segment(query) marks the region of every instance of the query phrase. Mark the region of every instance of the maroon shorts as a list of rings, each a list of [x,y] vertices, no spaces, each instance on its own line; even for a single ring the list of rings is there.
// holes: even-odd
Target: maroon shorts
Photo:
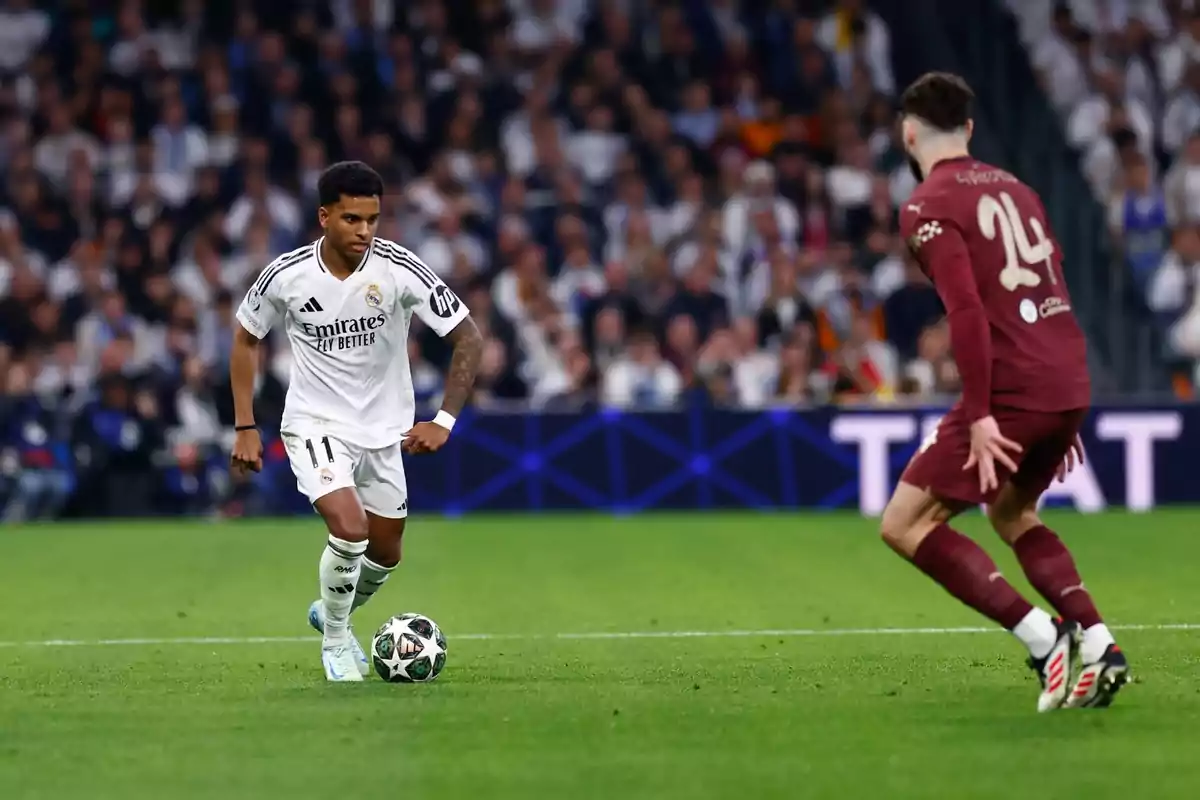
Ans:
[[[1001,434],[1023,446],[1022,453],[1011,454],[1019,469],[1014,474],[997,461],[996,468],[999,486],[1009,481],[1021,488],[1040,496],[1052,483],[1087,415],[1087,408],[1052,412],[997,408],[993,412]],[[965,418],[961,405],[955,405],[941,421],[935,431],[926,439],[901,476],[901,481],[925,490],[938,498],[974,505],[993,502],[998,490],[986,493],[980,492],[978,470],[962,470],[970,454],[970,426]]]

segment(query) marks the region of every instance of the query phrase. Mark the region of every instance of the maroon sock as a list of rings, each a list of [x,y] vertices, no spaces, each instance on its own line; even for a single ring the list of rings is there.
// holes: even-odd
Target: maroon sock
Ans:
[[[963,603],[1010,630],[1016,626],[1033,608],[1000,574],[996,565],[989,555],[973,541],[944,524],[940,524],[919,545],[912,559],[914,564]]]
[[[1012,547],[1030,583],[1055,609],[1063,617],[1080,623],[1085,629],[1103,621],[1083,583],[1070,552],[1055,533],[1042,524],[1023,533]]]

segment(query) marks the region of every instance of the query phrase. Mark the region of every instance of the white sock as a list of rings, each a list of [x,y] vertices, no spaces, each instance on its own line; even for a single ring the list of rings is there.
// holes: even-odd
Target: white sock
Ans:
[[[361,568],[352,605],[351,612],[366,604],[388,579],[390,575],[398,565],[387,567],[382,566],[372,561],[364,555],[361,560]]]
[[[355,588],[359,576],[362,557],[367,545],[367,541],[350,542],[330,535],[326,547],[322,553],[319,565],[320,595],[324,606],[324,634],[327,639],[344,635],[347,629],[350,611],[354,600]]]
[[[1101,659],[1109,645],[1114,644],[1115,640],[1111,633],[1105,624],[1101,623],[1084,630],[1082,645],[1080,649],[1080,657],[1083,664],[1093,664]]]
[[[1012,633],[1028,648],[1031,656],[1038,659],[1046,657],[1052,650],[1058,638],[1058,631],[1052,617],[1045,611],[1039,608],[1035,607],[1012,629]]]

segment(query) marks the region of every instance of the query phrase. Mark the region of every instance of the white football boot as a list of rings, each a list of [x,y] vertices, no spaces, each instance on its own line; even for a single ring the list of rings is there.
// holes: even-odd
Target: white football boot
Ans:
[[[1117,693],[1130,679],[1129,664],[1124,654],[1116,644],[1110,644],[1097,662],[1083,665],[1073,688],[1065,703],[1065,708],[1103,708],[1109,706]]]
[[[1037,706],[1038,712],[1042,713],[1062,707],[1068,696],[1071,685],[1071,674],[1081,636],[1081,630],[1078,623],[1056,619],[1055,623],[1058,631],[1058,636],[1054,646],[1044,658],[1037,659],[1029,658],[1029,666],[1038,674],[1042,687]]]
[[[352,629],[348,627],[349,646],[352,650],[357,663],[356,669],[361,677],[368,677],[371,671],[371,664],[357,639],[354,635]],[[322,601],[318,599],[311,603],[308,614],[308,621],[311,627],[319,633],[324,634],[324,609]]]
[[[354,652],[350,644],[351,637],[340,637],[332,639],[326,638],[322,644],[322,662],[327,680],[333,682],[363,682],[363,676],[359,671]]]

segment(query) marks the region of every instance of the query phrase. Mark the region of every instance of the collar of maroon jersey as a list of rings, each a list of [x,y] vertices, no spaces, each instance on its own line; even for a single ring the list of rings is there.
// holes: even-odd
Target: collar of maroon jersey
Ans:
[[[931,169],[931,173],[944,166],[955,165],[963,162],[974,161],[975,159],[970,155],[964,155],[962,156],[954,157],[941,160],[935,163]]]

